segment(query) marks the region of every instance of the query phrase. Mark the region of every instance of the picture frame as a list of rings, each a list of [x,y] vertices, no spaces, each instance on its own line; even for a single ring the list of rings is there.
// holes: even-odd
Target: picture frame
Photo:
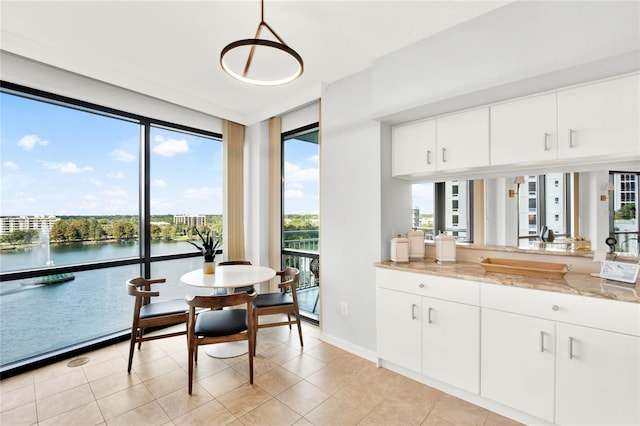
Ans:
[[[607,279],[626,283],[635,284],[639,273],[640,265],[638,264],[625,263],[612,261],[603,261],[599,277]]]

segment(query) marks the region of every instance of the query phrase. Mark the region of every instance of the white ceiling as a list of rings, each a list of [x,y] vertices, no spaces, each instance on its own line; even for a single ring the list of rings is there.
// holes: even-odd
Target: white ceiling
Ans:
[[[364,1],[360,0],[314,1],[287,1],[265,0],[265,21],[304,58],[305,72],[301,78],[284,86],[272,87],[256,87],[234,80],[222,72],[219,63],[220,50],[231,41],[253,37],[260,20],[260,0],[208,1],[2,1],[0,2],[1,48],[6,51],[209,114],[249,125],[318,99],[324,85],[368,68],[374,59],[500,7],[510,1]]]

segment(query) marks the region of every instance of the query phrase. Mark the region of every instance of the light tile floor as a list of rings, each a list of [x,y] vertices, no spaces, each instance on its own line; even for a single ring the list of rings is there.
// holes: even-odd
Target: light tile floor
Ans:
[[[376,368],[375,364],[319,340],[319,329],[305,322],[303,331],[305,342],[304,350],[300,348],[296,330],[290,332],[287,327],[260,329],[258,336],[258,353],[254,361],[254,385],[248,384],[248,355],[222,360],[209,357],[201,351],[196,369],[193,394],[189,396],[187,390],[187,370],[186,341],[184,336],[143,343],[141,350],[135,352],[132,374],[127,374],[128,341],[0,381],[0,424],[4,426],[23,425],[227,425],[514,425],[518,423],[382,368]],[[68,367],[69,362],[85,356],[90,361],[78,367]]]

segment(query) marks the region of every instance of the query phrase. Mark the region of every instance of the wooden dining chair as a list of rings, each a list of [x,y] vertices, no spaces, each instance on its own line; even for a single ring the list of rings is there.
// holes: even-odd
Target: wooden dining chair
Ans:
[[[229,261],[218,262],[218,266],[233,265],[251,265],[251,262],[246,260],[233,260]],[[234,289],[234,293],[245,292],[251,293],[255,292],[254,286],[246,286],[242,287],[238,287]],[[227,294],[226,289],[218,289],[216,292],[217,295]]]
[[[182,331],[165,333],[148,336],[144,335],[145,329],[153,327],[160,327],[185,323],[187,319],[187,315],[189,307],[184,299],[176,299],[165,301],[155,302],[151,302],[151,297],[157,297],[160,295],[159,291],[152,291],[151,286],[155,284],[165,283],[167,279],[145,279],[141,276],[127,281],[127,288],[128,294],[135,297],[130,343],[128,365],[127,371],[130,373],[132,366],[135,344],[137,344],[139,350],[143,341],[153,340],[177,336],[186,334],[186,330]]]
[[[279,292],[259,294],[253,302],[253,310],[256,338],[257,339],[257,329],[287,325],[291,328],[292,323],[297,325],[301,347],[303,344],[303,340],[296,288],[299,282],[299,277],[300,273],[298,269],[289,267],[282,271],[275,272],[280,278],[281,282],[278,284]],[[275,322],[259,323],[259,316],[274,315],[277,314],[287,314],[287,320]],[[254,351],[258,343],[254,344]]]
[[[189,317],[187,325],[188,351],[188,393],[192,394],[192,388],[194,368],[194,363],[197,363],[199,346],[226,342],[233,342],[247,340],[248,344],[249,366],[250,383],[253,384],[253,361],[255,338],[253,315],[253,302],[256,297],[256,293],[241,292],[236,294],[186,297],[186,301],[189,306]],[[222,308],[244,304],[246,308],[226,309]]]

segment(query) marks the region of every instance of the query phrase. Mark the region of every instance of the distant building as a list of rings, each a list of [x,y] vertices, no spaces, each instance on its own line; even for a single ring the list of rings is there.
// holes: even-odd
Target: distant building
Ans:
[[[190,215],[184,214],[182,215],[174,215],[173,220],[173,224],[183,224],[194,227],[200,227],[206,225],[206,217],[203,215]]]
[[[61,219],[54,216],[13,216],[11,217],[0,217],[0,235],[6,235],[19,230],[23,231],[33,229],[41,229],[45,228],[51,229],[54,223]]]

